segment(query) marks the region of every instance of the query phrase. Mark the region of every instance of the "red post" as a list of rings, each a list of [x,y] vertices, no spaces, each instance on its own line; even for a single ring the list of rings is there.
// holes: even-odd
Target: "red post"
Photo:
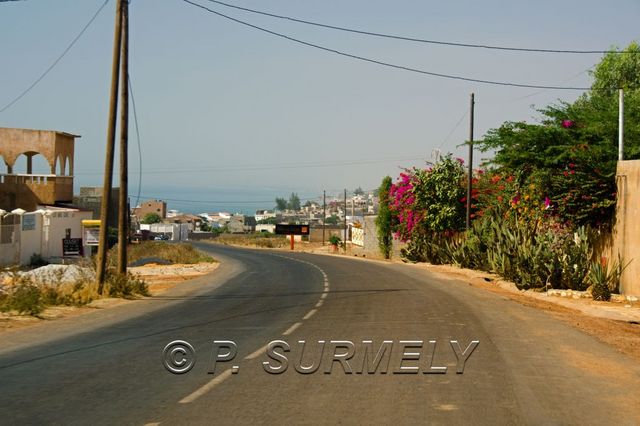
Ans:
[[[290,235],[290,246],[291,250],[294,250],[294,235]]]

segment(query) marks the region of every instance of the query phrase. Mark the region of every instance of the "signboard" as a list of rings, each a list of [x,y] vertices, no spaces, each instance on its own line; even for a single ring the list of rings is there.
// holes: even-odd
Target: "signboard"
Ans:
[[[36,216],[37,215],[33,214],[22,215],[22,231],[28,231],[35,230],[36,226]]]
[[[296,225],[280,224],[276,224],[275,234],[282,235],[309,235],[309,225]]]
[[[84,228],[84,236],[85,244],[89,246],[95,246],[99,245],[99,240],[100,228],[95,227],[97,228]]]
[[[95,246],[99,245],[99,239],[101,220],[82,220],[83,232],[83,236],[86,246]]]
[[[78,256],[82,254],[82,238],[65,238],[62,240],[63,244],[63,256]]]

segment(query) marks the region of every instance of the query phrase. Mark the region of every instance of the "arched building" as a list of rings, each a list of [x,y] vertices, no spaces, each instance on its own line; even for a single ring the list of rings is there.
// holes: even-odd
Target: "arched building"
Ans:
[[[29,211],[35,210],[38,205],[54,205],[58,203],[71,203],[73,198],[74,142],[80,136],[58,131],[52,131],[8,128],[0,128],[0,196],[0,209],[10,211],[19,208]],[[34,159],[45,165],[39,170],[34,169]],[[26,160],[26,167],[22,170],[17,170],[21,160]],[[7,170],[1,170],[3,162]]]

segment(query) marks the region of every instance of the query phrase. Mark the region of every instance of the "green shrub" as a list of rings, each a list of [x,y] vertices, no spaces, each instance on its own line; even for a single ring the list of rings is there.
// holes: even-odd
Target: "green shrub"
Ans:
[[[137,295],[150,296],[147,284],[142,280],[137,278],[130,274],[124,275],[109,273],[106,280],[106,286],[109,296],[114,297],[132,298]]]
[[[34,267],[38,267],[45,266],[49,264],[49,262],[44,259],[40,254],[34,253],[30,256],[30,261],[29,266]]]
[[[5,311],[14,310],[21,314],[25,313],[31,315],[35,316],[41,313],[44,308],[41,291],[39,287],[27,281],[23,281],[14,285],[8,294],[2,306],[2,310]]]

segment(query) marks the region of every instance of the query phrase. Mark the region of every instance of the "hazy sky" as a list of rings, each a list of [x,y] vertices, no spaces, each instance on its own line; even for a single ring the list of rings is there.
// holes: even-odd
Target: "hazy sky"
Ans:
[[[131,4],[131,75],[138,111],[143,153],[143,194],[157,195],[161,187],[203,187],[203,196],[215,197],[217,189],[250,191],[255,197],[275,191],[310,193],[356,187],[375,188],[386,173],[396,177],[401,167],[423,165],[436,148],[466,156],[459,146],[468,136],[468,116],[459,122],[467,110],[471,91],[476,95],[476,138],[507,120],[536,120],[535,109],[561,99],[571,101],[581,93],[573,91],[551,91],[493,86],[431,77],[362,62],[304,46],[231,22],[178,0],[133,0]],[[323,23],[399,35],[456,42],[554,49],[605,49],[638,40],[639,0],[597,1],[593,0],[481,1],[353,1],[228,1],[234,4]],[[115,1],[111,1],[75,46],[44,80],[14,106],[0,114],[0,126],[58,130],[80,134],[76,150],[76,187],[102,184]],[[309,42],[361,56],[415,68],[473,78],[530,84],[590,86],[587,71],[601,56],[507,52],[439,46],[363,36],[307,26],[229,9],[203,0],[193,0],[229,15]],[[59,56],[104,0],[31,0],[0,3],[0,109],[30,84]],[[135,193],[138,153],[131,127],[131,184]]]

